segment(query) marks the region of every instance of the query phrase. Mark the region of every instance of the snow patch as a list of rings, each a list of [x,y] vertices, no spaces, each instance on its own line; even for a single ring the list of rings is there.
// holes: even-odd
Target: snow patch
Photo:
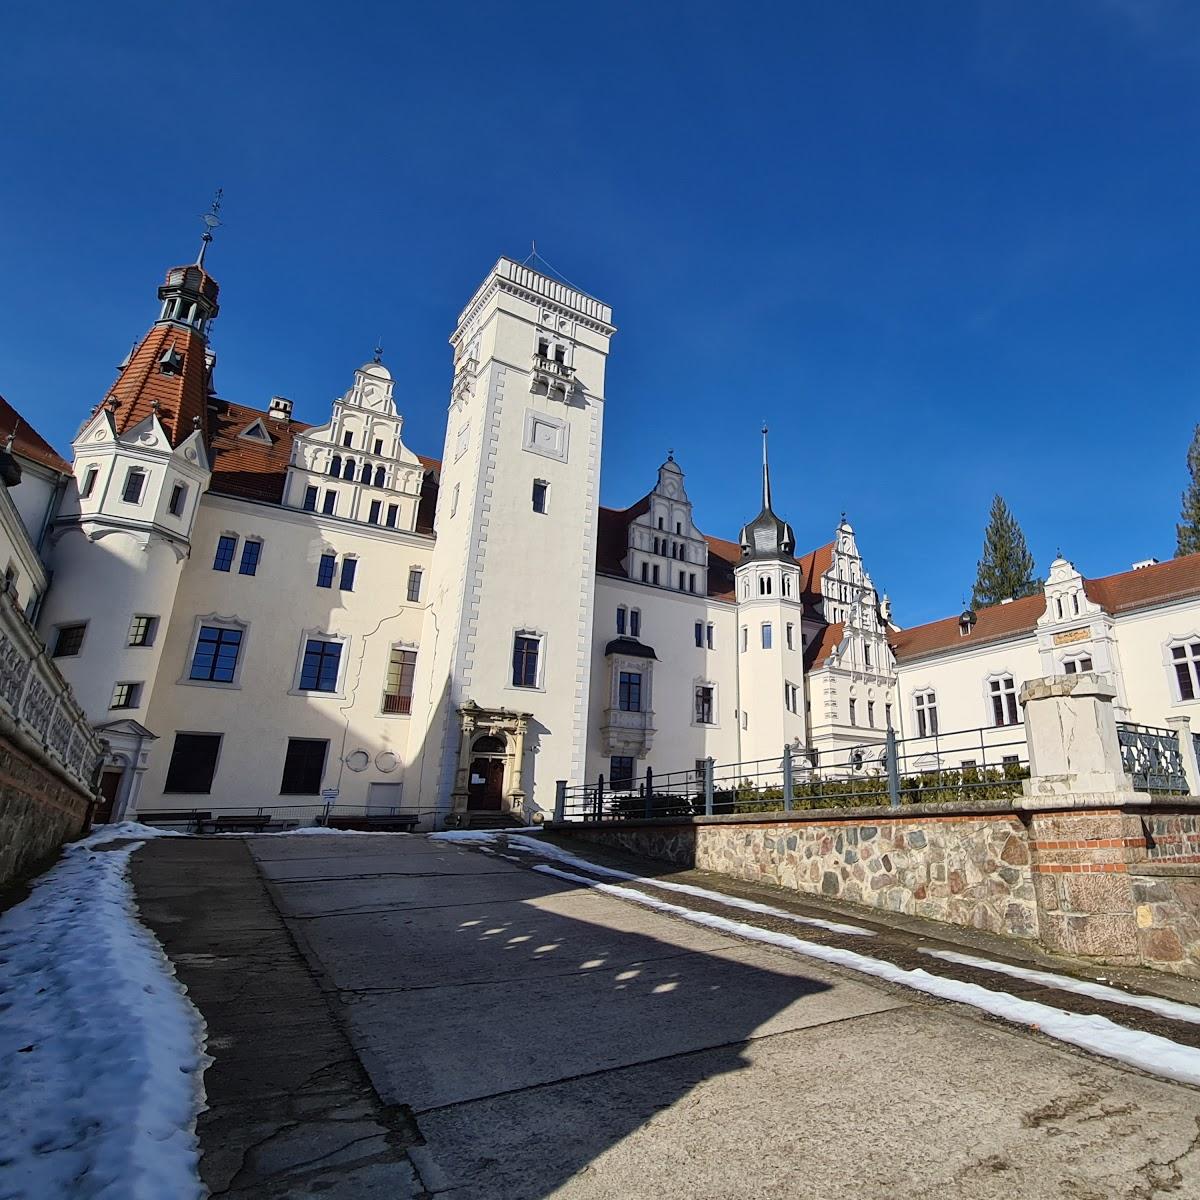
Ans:
[[[998,973],[1098,999],[1148,1011],[1158,1015],[1200,1025],[1200,1008],[1160,997],[1132,993],[1110,986],[1053,973],[985,959],[953,951],[922,949],[922,953],[950,962]]]
[[[203,1105],[204,1025],[154,936],[138,920],[127,863],[141,842],[104,851],[92,847],[139,830],[138,837],[170,835],[131,823],[104,827],[68,848],[63,858],[34,884],[29,898],[0,916],[0,1175],[4,1200],[42,1200],[68,1196],[82,1200],[189,1200],[206,1194],[199,1180],[196,1117]]]
[[[809,942],[795,936],[761,928],[663,901],[633,889],[599,882],[549,865],[536,865],[532,870],[562,878],[712,928],[849,969],[949,1001],[963,1003],[1005,1020],[1024,1025],[1085,1050],[1179,1082],[1200,1086],[1200,1050],[1153,1034],[1127,1029],[1096,1014],[1077,1014],[968,983],[937,976],[920,969],[909,970],[857,952]]]
[[[90,848],[120,839],[137,839],[142,841],[164,837],[186,837],[190,835],[183,831],[156,826],[146,825],[132,820],[117,823],[103,824],[94,826],[92,832],[76,842],[67,844],[63,849],[70,851],[81,848]]]

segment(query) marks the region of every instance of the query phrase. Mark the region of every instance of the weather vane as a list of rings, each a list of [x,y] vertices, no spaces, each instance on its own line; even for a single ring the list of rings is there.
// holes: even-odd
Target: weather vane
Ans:
[[[383,350],[382,343],[382,337],[380,336],[374,349],[374,362],[378,364],[381,363]]]
[[[208,246],[213,241],[213,230],[222,224],[219,218],[223,195],[223,188],[217,188],[209,211],[200,216],[205,228],[202,238],[201,250],[197,260],[197,266],[203,266],[205,256]]]

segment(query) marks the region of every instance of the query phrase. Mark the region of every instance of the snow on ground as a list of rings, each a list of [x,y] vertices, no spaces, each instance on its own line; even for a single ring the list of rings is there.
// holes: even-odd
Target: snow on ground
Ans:
[[[951,951],[922,948],[921,952],[942,960],[998,973],[1098,999],[1141,1009],[1166,1017],[1200,1025],[1200,1008],[1160,997],[1133,993],[1103,984]]]
[[[873,932],[860,926],[803,916],[780,908],[692,885],[663,880],[657,877],[642,876],[593,863],[572,854],[555,845],[520,835],[521,831],[463,831],[450,834],[432,834],[431,838],[479,843],[492,843],[502,832],[511,848],[541,856],[571,867],[610,877],[717,902],[725,906],[753,912],[853,936],[875,936]]]
[[[1029,1026],[1049,1036],[1091,1052],[1161,1076],[1194,1085],[1200,1085],[1200,1049],[1182,1045],[1153,1034],[1127,1029],[1099,1015],[1071,1013],[1045,1004],[986,989],[978,985],[937,976],[920,969],[910,970],[857,952],[809,942],[795,936],[761,928],[663,901],[634,889],[603,883],[548,865],[536,865],[534,870],[574,882],[684,919],[703,926],[764,943],[904,986],[947,1001],[964,1003],[1008,1021]]]
[[[166,1200],[187,1200],[205,1195],[197,1173],[199,1152],[194,1121],[203,1104],[204,1026],[155,938],[138,920],[128,872],[129,858],[146,837],[170,836],[169,832],[129,823],[101,828],[89,837],[65,848],[63,859],[35,882],[30,897],[0,916],[0,1196],[5,1200]],[[99,849],[103,843],[133,835],[140,841],[112,850]]]

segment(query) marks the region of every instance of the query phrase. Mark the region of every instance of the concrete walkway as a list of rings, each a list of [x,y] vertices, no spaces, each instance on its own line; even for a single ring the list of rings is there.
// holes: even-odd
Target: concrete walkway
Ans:
[[[954,1197],[1071,1197],[1076,1200],[1200,1194],[1200,1093],[1099,1060],[974,1013],[571,885],[495,855],[421,837],[323,836],[163,840],[140,851],[134,876],[140,902],[210,1024],[215,1062],[205,1078],[214,1110],[200,1125],[207,1180],[217,1179],[208,1161],[238,1160],[229,1195],[430,1195],[498,1200],[532,1197],[924,1197],[932,1188]],[[243,1123],[283,1112],[287,1136],[302,1142],[309,1122],[327,1136],[342,1102],[354,1136],[327,1158],[263,1164],[256,1158],[279,1134],[232,1152]],[[254,1060],[304,1053],[309,1045],[335,1074],[334,1101],[295,1100],[302,1073],[262,1076]],[[344,1187],[349,1169],[374,1172],[379,1191]],[[226,1081],[251,1074],[259,1095],[230,1092]]]

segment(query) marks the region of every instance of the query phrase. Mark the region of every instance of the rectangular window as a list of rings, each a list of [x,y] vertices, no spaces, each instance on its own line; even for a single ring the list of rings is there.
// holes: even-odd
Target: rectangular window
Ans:
[[[110,705],[111,709],[129,709],[138,707],[139,703],[142,684],[138,682],[118,682],[114,688]]]
[[[394,504],[387,505],[385,525],[390,528],[395,528],[397,524],[398,512],[398,505]]]
[[[648,572],[649,568],[648,563],[644,562],[641,565],[641,582],[648,582]]]
[[[306,641],[299,684],[299,689],[305,691],[332,693],[337,691],[342,643],[315,638],[311,638]]]
[[[1081,656],[1075,659],[1070,659],[1064,662],[1064,673],[1069,674],[1088,672],[1092,671],[1093,667],[1092,659],[1088,656]]]
[[[689,573],[689,590],[692,594],[696,592],[696,577],[695,573]]]
[[[921,737],[936,736],[938,732],[938,716],[936,700],[936,694],[932,691],[917,693],[914,697],[914,705],[917,728],[917,735]]]
[[[743,653],[748,650],[748,627],[744,626],[741,629],[741,649]]]
[[[325,492],[323,503],[322,510],[325,515],[334,515],[336,510],[337,492],[330,490]]]
[[[652,583],[657,586],[660,582],[660,569],[658,564],[654,564],[652,567]]]
[[[170,515],[179,516],[183,510],[186,493],[186,486],[177,482],[173,487],[169,503],[169,511]]]
[[[867,702],[867,719],[869,727],[874,728],[875,723],[874,716],[875,707],[873,701],[869,700]]]
[[[379,438],[375,438],[373,445],[373,453],[378,456],[383,456],[383,439]]]
[[[318,496],[318,488],[315,486],[307,486],[305,490],[304,498],[302,507],[304,511],[312,512],[316,511]]]
[[[694,628],[695,645],[699,648],[703,648],[704,642],[704,624],[701,622],[696,622]]]
[[[389,661],[381,710],[385,713],[406,715],[410,713],[415,674],[416,652],[410,650],[392,649]]]
[[[639,672],[627,672],[623,671],[619,673],[618,690],[618,706],[621,711],[641,712],[641,689],[642,677]]]
[[[261,555],[262,542],[248,538],[243,545],[243,550],[239,566],[239,575],[255,576]]]
[[[630,612],[630,633],[633,638],[639,638],[641,631],[641,617],[640,610],[633,608]]]
[[[340,589],[344,591],[353,591],[356,573],[357,563],[357,559],[352,557],[348,557],[343,560],[341,569],[340,582]]]
[[[535,513],[543,514],[548,511],[548,483],[541,480],[534,480],[532,488],[532,508]]]
[[[609,761],[609,787],[615,790],[631,790],[633,787],[635,764],[634,758],[626,756],[612,756]]]
[[[870,644],[864,644],[863,648],[864,658],[864,665],[865,669],[870,670],[872,667],[872,661],[871,648]]]
[[[86,471],[83,483],[80,489],[80,498],[89,498],[93,492],[98,478],[99,470],[96,466],[91,466]]]
[[[1014,725],[1018,722],[1018,711],[1015,685],[1011,675],[989,681],[989,687],[992,703],[994,726]]]
[[[164,789],[165,793],[207,794],[211,791],[221,740],[221,734],[176,733]]]
[[[348,431],[343,434],[343,446],[347,448],[352,448],[353,444],[353,435],[352,431]]]
[[[238,539],[234,536],[228,535],[221,535],[218,540],[213,566],[214,571],[229,572],[235,554]]]
[[[413,603],[419,602],[422,582],[422,571],[415,567],[410,569],[407,584],[407,598],[408,602]]]
[[[619,636],[624,636],[626,632],[627,620],[627,609],[623,606],[618,606],[616,613],[616,631]]]
[[[320,556],[316,586],[323,588],[331,588],[336,569],[336,556],[331,553],[325,553]]]
[[[188,679],[199,681],[229,683],[234,681],[243,634],[243,630],[209,626],[201,626]]]
[[[60,626],[58,629],[52,657],[72,657],[79,654],[87,625],[85,622]]]
[[[146,472],[138,468],[131,468],[127,474],[122,494],[122,498],[124,502],[135,505],[140,503],[146,479]]]
[[[518,633],[514,639],[512,684],[518,687],[536,687],[538,683],[538,664],[540,645],[540,638]]]
[[[146,615],[134,615],[131,621],[128,636],[128,647],[143,647],[152,645],[157,618]]]
[[[770,623],[763,623],[761,626],[761,644],[763,649],[772,649],[772,627]]]
[[[849,723],[853,726],[857,724],[856,707],[856,700],[851,698],[848,702],[849,716]]]
[[[328,740],[289,738],[280,788],[280,795],[319,795],[328,749]]]
[[[890,703],[885,703],[885,727],[889,729],[892,728],[892,707]]]
[[[383,503],[379,500],[371,500],[369,508],[369,515],[368,519],[370,524],[378,524]]]
[[[714,688],[710,685],[694,685],[694,723],[710,725],[715,723],[714,714]]]
[[[789,651],[794,649],[794,624],[789,622],[785,627],[785,639],[786,647]]]
[[[798,701],[798,689],[796,685],[785,681],[784,686],[785,706],[789,712],[796,713]]]
[[[714,625],[710,623],[706,627],[706,644],[708,649],[714,649]]]

